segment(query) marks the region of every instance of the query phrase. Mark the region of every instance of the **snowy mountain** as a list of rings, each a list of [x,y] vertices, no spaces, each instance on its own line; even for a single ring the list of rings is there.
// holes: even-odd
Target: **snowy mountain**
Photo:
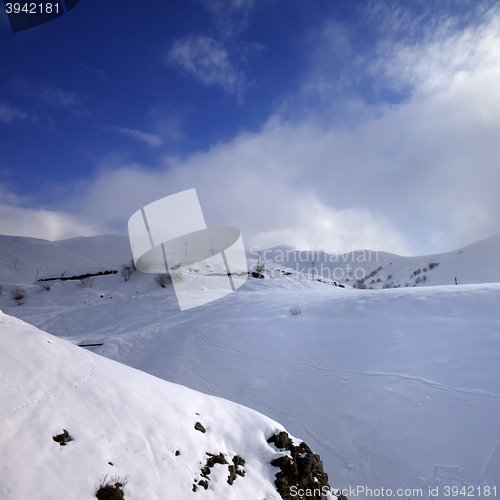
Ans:
[[[26,294],[25,304],[18,306],[8,295],[15,282],[1,279],[0,309],[58,337],[80,344],[103,344],[88,348],[88,355],[101,355],[170,382],[246,406],[285,426],[290,433],[305,440],[321,458],[332,485],[344,489],[350,498],[367,496],[355,488],[387,488],[404,491],[402,497],[446,498],[445,487],[474,487],[475,498],[487,498],[487,488],[498,487],[500,466],[500,392],[497,373],[500,362],[500,283],[462,284],[460,277],[473,274],[485,281],[495,281],[499,240],[495,237],[440,256],[402,257],[387,255],[373,265],[391,266],[404,276],[431,262],[440,262],[429,272],[425,285],[432,284],[432,273],[436,271],[435,279],[453,283],[456,272],[460,284],[365,290],[332,286],[285,269],[284,262],[266,260],[272,272],[264,279],[250,278],[241,289],[214,303],[180,313],[173,287],[159,288],[151,275],[136,272],[127,283],[119,274],[95,277],[92,287],[82,287],[78,281],[54,281],[49,291],[31,282],[23,284]],[[293,316],[288,309],[297,304],[303,313]],[[68,429],[61,421],[53,433]],[[239,498],[274,498],[243,496]]]
[[[455,277],[458,284],[491,283],[500,281],[500,234],[456,250],[444,253],[422,256],[404,257],[389,253],[366,250],[359,250],[340,255],[332,254],[322,251],[299,251],[290,247],[275,247],[261,252],[261,260],[274,264],[272,269],[279,267],[307,279],[317,278],[330,279],[347,283],[355,287],[363,287],[375,289],[415,286],[426,286],[455,284]],[[249,258],[258,259],[258,251],[249,252]]]

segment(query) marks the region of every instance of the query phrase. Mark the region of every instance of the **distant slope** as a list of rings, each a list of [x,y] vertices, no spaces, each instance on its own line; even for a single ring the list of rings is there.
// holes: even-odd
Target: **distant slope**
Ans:
[[[35,281],[38,272],[38,277],[49,274],[56,274],[60,275],[63,271],[75,268],[95,268],[98,264],[94,261],[64,248],[55,243],[46,240],[26,237],[0,235],[0,283],[31,283]]]
[[[284,455],[265,440],[275,433],[284,430],[282,426],[255,411],[216,397],[210,396],[155,378],[145,373],[96,355],[37,329],[0,311],[0,365],[1,369],[0,386],[0,495],[3,499],[78,500],[94,498],[95,488],[106,475],[130,478],[129,484],[125,488],[125,499],[195,498],[204,499],[259,499],[278,500],[280,496],[273,485],[277,468],[270,465],[271,460]],[[239,468],[245,476],[237,475],[232,485],[228,484],[229,467],[236,455],[245,461]],[[209,474],[201,475],[208,458],[207,453],[224,455],[227,465],[214,464]],[[64,428],[73,440],[62,447],[52,437],[63,433]],[[206,432],[195,430],[195,422],[201,422]],[[208,489],[204,489],[199,481],[206,481]]]
[[[261,252],[261,260],[273,264],[270,269],[280,266],[308,279],[321,277],[346,282],[355,287],[360,285],[375,289],[384,288],[454,284],[456,277],[458,284],[470,284],[500,282],[500,234],[456,250],[444,253],[422,256],[404,257],[389,253],[364,250],[359,250],[340,255],[329,254],[323,251],[299,251],[289,247],[275,247]],[[257,260],[255,253],[252,259]],[[358,283],[359,278],[364,281]]]
[[[90,237],[80,237],[52,242],[47,240],[25,237],[0,235],[0,283],[32,283],[37,278],[52,277],[64,275],[68,276],[119,268],[121,264],[128,263],[132,257],[128,237],[119,235],[105,235]]]
[[[375,289],[384,288],[454,284],[457,277],[458,284],[470,284],[500,282],[500,234],[450,252],[423,256],[404,257],[389,253],[366,250],[358,250],[340,255],[329,254],[323,251],[300,251],[288,246],[278,246],[260,252],[260,262],[267,262],[267,276],[272,277],[283,277],[282,271],[291,272],[294,279],[309,280],[313,277],[339,281],[355,287],[364,286]],[[128,237],[120,235],[106,235],[73,238],[54,242],[38,239],[0,235],[0,282],[22,283],[34,282],[37,269],[40,276],[80,273],[103,269],[118,269],[121,264],[129,262],[132,257]],[[258,260],[258,253],[249,249],[247,253],[251,269]]]

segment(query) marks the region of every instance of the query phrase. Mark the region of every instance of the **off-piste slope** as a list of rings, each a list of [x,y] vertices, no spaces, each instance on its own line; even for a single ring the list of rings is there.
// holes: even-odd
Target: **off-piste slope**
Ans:
[[[104,476],[130,479],[125,487],[125,499],[198,499],[281,499],[274,485],[277,469],[269,462],[287,454],[266,441],[273,435],[283,431],[283,427],[259,413],[222,399],[202,394],[101,357],[37,329],[0,311],[0,465],[0,495],[2,499],[79,500],[94,498],[96,488]],[[54,438],[62,435],[68,437],[62,447]],[[325,490],[328,498],[335,498]]]

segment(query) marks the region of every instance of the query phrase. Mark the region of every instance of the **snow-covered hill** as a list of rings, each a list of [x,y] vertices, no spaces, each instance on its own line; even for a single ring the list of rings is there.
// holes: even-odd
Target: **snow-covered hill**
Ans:
[[[38,278],[47,274],[61,275],[66,269],[79,268],[93,268],[98,264],[92,260],[61,247],[56,243],[45,240],[25,237],[0,235],[0,283],[33,283]]]
[[[81,237],[53,242],[41,239],[15,236],[0,235],[0,283],[33,283],[37,279],[42,279],[48,277],[67,276],[89,272],[98,272],[102,270],[119,269],[121,264],[128,263],[132,257],[128,238],[124,236],[110,235],[87,237]]]
[[[322,458],[332,485],[343,488],[361,487],[402,489],[421,488],[423,498],[431,498],[430,488],[440,487],[438,498],[445,498],[444,486],[475,487],[475,498],[487,498],[482,488],[500,486],[500,387],[497,379],[500,362],[500,283],[444,285],[377,290],[344,289],[282,273],[280,279],[249,279],[241,289],[219,301],[181,313],[172,288],[160,289],[149,274],[135,273],[127,283],[118,275],[96,277],[91,288],[80,287],[76,281],[56,282],[48,292],[36,284],[26,285],[26,304],[18,306],[8,296],[12,284],[4,281],[0,302],[1,309],[55,335],[77,343],[103,343],[89,350],[169,381],[249,407],[284,425],[291,433],[304,439]],[[440,261],[436,273],[449,265],[449,273],[459,270],[459,262],[493,277],[495,270],[495,238],[436,258],[422,257],[422,262]],[[303,313],[294,317],[288,309],[297,304]],[[269,264],[283,270],[282,263]],[[400,265],[393,255],[392,266]],[[411,261],[406,272],[417,262]]]
[[[4,499],[25,499],[50,500],[58,498],[79,500],[93,498],[98,485],[106,477],[128,478],[125,498],[172,499],[190,497],[204,499],[281,499],[274,486],[276,469],[269,462],[286,454],[266,441],[269,437],[285,430],[279,424],[254,411],[222,399],[206,395],[156,378],[77,347],[0,312],[0,340],[2,344],[0,355],[0,496]],[[65,430],[70,438],[63,447],[55,441]],[[218,459],[210,468],[210,454]],[[228,483],[232,467],[233,473],[232,485]]]

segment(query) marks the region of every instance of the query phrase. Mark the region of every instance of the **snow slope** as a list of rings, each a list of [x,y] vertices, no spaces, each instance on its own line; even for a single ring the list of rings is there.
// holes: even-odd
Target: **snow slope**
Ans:
[[[382,290],[343,289],[320,283],[300,282],[287,278],[279,280],[251,280],[241,289],[216,303],[180,313],[172,289],[159,289],[148,275],[136,274],[126,283],[117,275],[96,278],[93,288],[81,288],[74,282],[60,282],[47,292],[28,288],[27,304],[18,307],[2,292],[0,307],[54,334],[77,342],[105,344],[90,350],[169,381],[240,403],[282,423],[291,433],[304,439],[321,457],[332,484],[344,488],[364,485],[373,488],[422,488],[427,499],[429,486],[495,486],[500,478],[500,390],[497,373],[500,362],[500,284],[422,287]],[[304,309],[300,316],[292,316],[287,310],[296,303]]]
[[[33,283],[37,279],[51,277],[76,275],[104,270],[118,270],[121,264],[128,263],[132,257],[128,237],[117,235],[109,235],[89,237],[80,237],[52,242],[47,240],[15,236],[0,235],[0,283]]]
[[[126,498],[137,499],[197,498],[216,499],[280,499],[273,483],[277,469],[268,462],[283,454],[267,443],[266,438],[283,428],[279,424],[256,412],[222,399],[205,395],[159,379],[79,348],[0,312],[0,439],[1,455],[0,498],[50,500],[61,498],[72,500],[92,499],[98,482],[107,474],[130,478],[126,490]],[[207,459],[206,451],[216,455],[222,452],[230,461],[236,454],[244,459],[245,477],[238,476],[232,485],[227,484],[228,467],[217,463],[212,470],[207,491],[200,487],[193,493],[193,483],[200,480],[200,472]],[[62,447],[52,439],[63,430],[67,430],[73,441]],[[194,428],[198,420],[207,430],[203,433]]]

